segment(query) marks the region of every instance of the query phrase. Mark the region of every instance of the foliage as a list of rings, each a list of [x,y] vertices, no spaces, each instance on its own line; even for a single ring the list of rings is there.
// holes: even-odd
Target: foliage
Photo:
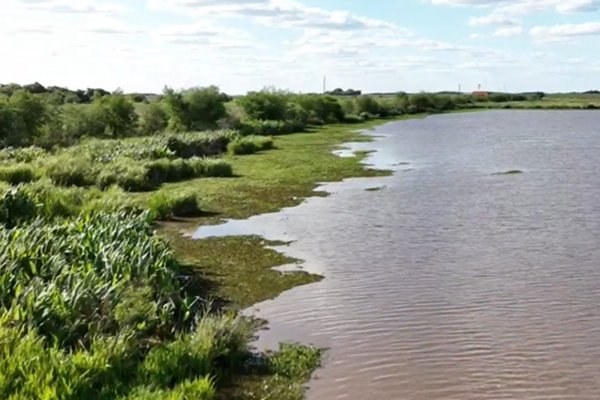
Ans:
[[[303,380],[308,379],[314,370],[320,366],[321,356],[321,350],[312,346],[305,346],[297,344],[282,343],[278,352],[269,353],[267,357],[267,363],[271,372],[289,378],[299,378]]]
[[[262,136],[247,136],[245,137],[241,137],[231,142],[228,146],[228,150],[231,154],[238,155],[251,154],[255,153],[259,151],[268,150],[272,149],[274,145],[273,139],[268,137]]]
[[[17,185],[21,183],[25,183],[33,181],[38,178],[38,174],[35,168],[28,164],[22,163],[18,163],[18,164],[0,165],[0,180],[10,183],[12,185]]]
[[[21,146],[33,143],[33,139],[41,134],[43,126],[48,116],[48,107],[41,99],[24,90],[16,90],[9,99],[0,99],[0,145],[9,146]]]
[[[226,116],[225,102],[230,99],[215,86],[210,87],[190,89],[182,92],[178,92],[169,88],[165,88],[164,93],[164,102],[170,117],[169,126],[176,131],[185,131],[207,129],[215,127],[218,121]]]
[[[300,96],[295,96],[293,101],[301,106],[305,110],[306,110],[309,116],[306,122],[311,123],[334,123],[343,121],[345,114],[340,103],[335,98],[330,96],[312,95],[298,95]]]
[[[241,106],[249,118],[255,120],[268,120],[281,121],[286,119],[288,102],[290,101],[290,96],[287,92],[279,91],[272,89],[265,89],[259,92],[250,92],[245,96],[239,99],[238,102]]]
[[[158,220],[167,220],[173,217],[189,217],[198,216],[201,211],[198,202],[197,196],[194,192],[172,193],[164,191],[159,191],[151,196],[148,202],[148,207],[152,218]]]
[[[16,226],[21,222],[26,221],[34,217],[36,213],[36,206],[33,200],[25,191],[22,187],[16,187],[5,191],[0,198],[0,224],[10,228]],[[2,265],[2,257],[0,254],[0,268]],[[0,244],[0,249],[2,248]]]
[[[158,134],[164,132],[168,125],[169,118],[167,113],[161,104],[155,102],[149,104],[145,109],[142,114],[140,122],[140,133],[144,135],[151,135]]]
[[[266,120],[247,120],[239,126],[239,132],[244,136],[248,135],[267,136],[274,136],[302,132],[305,128],[305,124],[298,121],[288,121]]]
[[[356,102],[356,107],[358,114],[378,115],[380,109],[380,105],[373,97],[364,95],[358,98]]]
[[[104,123],[106,127],[106,133],[111,136],[116,137],[131,135],[136,127],[138,117],[133,104],[128,98],[121,93],[114,93],[116,94],[99,97],[93,103],[94,110],[100,121]]]

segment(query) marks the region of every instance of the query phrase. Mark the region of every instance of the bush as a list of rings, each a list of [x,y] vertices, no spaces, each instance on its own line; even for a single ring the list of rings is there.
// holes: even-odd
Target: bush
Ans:
[[[278,121],[285,120],[287,116],[288,106],[291,95],[285,92],[270,89],[266,89],[259,92],[250,92],[245,96],[238,99],[238,102],[245,112],[249,119],[260,120],[274,120]]]
[[[268,150],[273,148],[273,139],[263,136],[245,136],[247,137],[242,137],[235,140],[228,145],[228,149],[229,153],[236,155],[240,155],[251,154],[264,150]]]
[[[145,109],[142,114],[140,122],[140,133],[144,135],[153,135],[165,131],[168,125],[168,115],[162,106],[158,103],[150,103]]]
[[[357,112],[361,115],[365,113],[371,115],[375,115],[379,114],[380,108],[379,103],[371,96],[366,95],[364,96],[360,96],[357,100]]]
[[[10,165],[0,165],[0,180],[10,183],[12,185],[17,185],[21,183],[26,183],[31,182],[38,179],[38,174],[36,170],[30,165],[26,164],[14,164]]]
[[[334,97],[318,95],[301,95],[294,97],[293,101],[300,105],[303,109],[307,111],[309,115],[308,121],[314,120],[321,121],[325,123],[330,123],[341,122],[344,118],[345,113],[344,112],[341,104]]]
[[[110,135],[114,137],[120,136],[131,135],[134,131],[138,118],[134,104],[126,97],[121,93],[114,93],[116,94],[103,96],[96,99],[92,105],[93,109],[100,121],[102,121],[106,127],[106,134]]]
[[[228,96],[220,92],[219,88],[213,86],[203,88],[194,88],[181,92],[177,92],[169,88],[165,88],[164,95],[164,100],[170,119],[169,124],[171,129],[177,131],[207,129],[214,128],[219,120],[226,116],[226,112],[225,103],[229,100]]]

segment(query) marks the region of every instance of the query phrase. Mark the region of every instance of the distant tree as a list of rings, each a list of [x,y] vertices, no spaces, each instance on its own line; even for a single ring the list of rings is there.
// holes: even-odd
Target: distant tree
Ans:
[[[168,124],[169,117],[163,106],[160,103],[154,102],[149,104],[148,104],[142,114],[140,122],[140,133],[146,135],[150,135],[162,132],[167,128]]]
[[[108,134],[114,136],[124,136],[133,133],[138,119],[133,103],[129,100],[121,93],[117,93],[110,95],[106,95],[95,99],[93,104],[94,110],[105,125]]]
[[[218,121],[226,116],[226,112],[225,103],[229,100],[228,96],[220,92],[219,88],[211,85],[210,87],[190,89],[183,92],[177,92],[170,88],[165,88],[164,93],[164,100],[170,119],[169,124],[172,129],[177,130],[199,130],[215,127]]]
[[[289,103],[291,97],[289,93],[272,89],[265,89],[259,92],[250,92],[245,96],[239,99],[238,102],[250,119],[261,120],[285,120]]]
[[[45,87],[38,82],[35,82],[35,83],[23,86],[23,89],[33,94],[37,94],[46,93],[47,91]]]
[[[303,95],[292,98],[294,102],[300,105],[309,113],[310,117],[321,123],[330,122],[339,122],[344,119],[345,115],[341,105],[336,98],[330,96],[316,95]]]
[[[19,146],[30,144],[41,132],[43,126],[46,122],[48,117],[48,108],[45,102],[41,98],[30,93],[22,89],[14,92],[11,97],[0,100],[0,139],[4,145]]]

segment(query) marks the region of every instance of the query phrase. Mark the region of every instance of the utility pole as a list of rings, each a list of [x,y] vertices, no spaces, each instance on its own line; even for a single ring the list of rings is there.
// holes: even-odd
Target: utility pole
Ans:
[[[327,77],[328,76],[324,75],[323,80],[323,93],[326,93],[327,81]]]

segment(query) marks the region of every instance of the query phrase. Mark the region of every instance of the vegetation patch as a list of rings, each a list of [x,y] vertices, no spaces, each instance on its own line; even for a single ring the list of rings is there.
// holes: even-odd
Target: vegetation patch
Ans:
[[[521,170],[513,169],[515,170],[510,170],[502,172],[495,173],[492,175],[515,175],[522,174],[525,172]]]

